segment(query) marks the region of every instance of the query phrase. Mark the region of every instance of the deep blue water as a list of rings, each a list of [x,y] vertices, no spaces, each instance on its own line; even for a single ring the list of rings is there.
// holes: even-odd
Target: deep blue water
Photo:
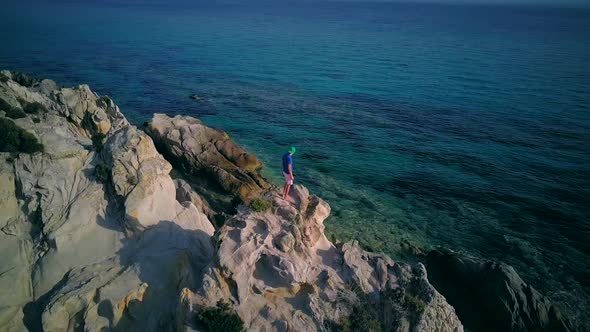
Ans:
[[[513,264],[525,279],[583,322],[590,313],[590,111],[590,10],[526,7],[345,3],[162,5],[83,4],[54,2],[50,4],[4,3],[0,9],[0,67],[51,78],[66,86],[87,83],[98,93],[111,95],[131,121],[139,124],[156,112],[190,114],[223,129],[266,163],[266,174],[280,184],[280,156],[287,147],[296,145],[295,166],[296,182],[303,183],[331,204],[333,212],[326,225],[330,233],[341,239],[356,238],[372,249],[397,255],[399,242],[405,239],[426,247],[440,245]],[[205,98],[198,103],[187,97],[195,93]]]

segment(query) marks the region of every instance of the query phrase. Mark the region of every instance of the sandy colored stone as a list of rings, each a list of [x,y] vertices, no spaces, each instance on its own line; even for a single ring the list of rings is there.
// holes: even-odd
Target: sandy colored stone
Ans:
[[[432,326],[438,331],[463,331],[462,326],[453,309],[428,282],[424,267],[419,264],[415,266],[396,262],[385,255],[365,252],[354,242],[335,247],[325,236],[323,221],[329,216],[330,208],[328,204],[301,186],[294,186],[290,203],[282,200],[278,193],[269,193],[263,198],[272,201],[273,209],[264,213],[254,212],[245,207],[218,232],[217,239],[219,246],[214,263],[210,265],[203,279],[202,286],[196,293],[184,289],[178,314],[183,317],[194,317],[198,311],[207,306],[213,306],[220,300],[229,301],[243,320],[247,330],[324,331],[329,321],[336,322],[350,314],[351,305],[342,299],[345,293],[353,299],[357,296],[349,289],[352,284],[368,296],[379,298],[385,290],[400,289],[411,293],[425,303],[425,312],[407,312],[401,305],[392,309],[390,314],[407,318],[412,330],[425,332]],[[415,290],[407,287],[411,284],[417,285]]]
[[[264,193],[271,185],[258,173],[262,165],[255,156],[248,153],[236,144],[225,132],[203,125],[201,121],[187,116],[177,116],[173,118],[163,114],[155,114],[148,125],[147,132],[156,142],[160,146],[180,163],[186,165],[195,173],[202,172],[210,176],[226,191],[237,195],[246,202]]]

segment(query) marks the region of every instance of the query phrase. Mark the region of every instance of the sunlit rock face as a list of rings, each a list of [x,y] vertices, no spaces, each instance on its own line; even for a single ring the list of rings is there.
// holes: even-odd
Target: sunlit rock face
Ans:
[[[0,153],[0,331],[65,331],[83,328],[89,331],[100,331],[104,328],[111,329],[146,331],[173,324],[177,297],[182,287],[195,287],[201,268],[209,263],[214,251],[211,239],[214,229],[206,216],[189,201],[176,201],[176,185],[169,175],[171,166],[156,150],[150,137],[130,124],[109,97],[99,97],[86,86],[59,89],[51,80],[33,81],[30,86],[23,86],[12,79],[12,73],[5,71],[1,74],[9,79],[0,83],[0,98],[19,110],[29,103],[40,103],[46,109],[11,121],[36,136],[44,146],[44,151],[32,154]]]
[[[226,191],[236,195],[246,202],[260,195],[270,187],[269,183],[258,173],[262,165],[256,157],[248,153],[236,144],[225,132],[205,126],[200,120],[186,116],[169,117],[163,114],[155,114],[153,118],[148,124],[146,130],[167,155],[173,158],[195,174],[210,177]]]

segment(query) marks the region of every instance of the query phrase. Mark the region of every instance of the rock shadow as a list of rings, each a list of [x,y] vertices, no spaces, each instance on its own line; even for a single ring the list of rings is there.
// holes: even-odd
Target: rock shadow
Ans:
[[[158,268],[158,264],[169,264],[169,259],[177,256],[183,253],[188,255],[189,261],[196,267],[202,268],[210,262],[214,253],[213,241],[211,236],[201,230],[188,230],[171,221],[160,221],[158,224],[150,227],[141,233],[124,240],[124,246],[116,253],[120,258],[122,263],[126,265],[139,264],[140,268],[140,276],[143,282],[151,282],[158,281],[158,277],[161,273]]]
[[[153,138],[147,130],[146,133],[152,138],[157,151],[173,166],[173,170],[169,175],[174,179],[181,179],[186,181],[196,193],[200,195],[211,207],[217,214],[215,224],[222,225],[226,218],[224,216],[230,216],[237,214],[237,206],[242,203],[236,196],[226,191],[219,183],[214,175],[210,174],[206,171],[195,171],[195,167],[182,158],[178,158],[170,153],[167,146],[163,146],[159,140]]]
[[[332,247],[327,250],[318,249],[317,252],[318,256],[320,256],[322,260],[322,264],[331,268],[335,271],[338,277],[342,280],[346,280],[346,279],[343,267],[344,262],[343,261],[343,257],[341,251],[336,247]]]
[[[63,277],[53,288],[46,293],[35,300],[28,303],[23,307],[23,323],[28,331],[43,331],[42,320],[42,315],[45,307],[48,303],[51,298],[51,296],[64,286],[68,280],[69,272],[63,276]]]
[[[311,301],[310,294],[314,294],[314,288],[311,284],[303,283],[300,287],[299,291],[292,297],[286,299],[286,302],[290,304],[295,310],[298,310],[310,315],[313,313],[309,305]]]
[[[110,300],[103,300],[98,304],[98,308],[97,311],[99,316],[106,318],[111,326],[113,324],[114,314],[113,309],[113,305]]]
[[[266,285],[275,288],[289,287],[292,283],[286,279],[286,272],[280,268],[280,258],[276,256],[269,256],[265,254],[262,254],[256,263],[255,267],[254,276],[257,279],[261,280]]]
[[[331,247],[331,248],[327,250],[319,249],[317,251],[318,257],[319,255],[322,260],[322,264],[330,267],[337,271],[341,269],[340,268],[342,264],[342,259],[339,254],[337,248],[333,247]]]
[[[130,304],[131,313],[123,316],[117,326],[113,327],[115,331],[148,330],[158,326],[157,330],[175,329],[175,317],[178,300],[182,288],[188,288],[194,292],[199,288],[202,280],[204,269],[212,260],[214,252],[213,238],[201,230],[187,230],[170,221],[162,221],[157,224],[134,236],[124,240],[124,245],[117,253],[123,265],[135,268],[138,272],[139,279],[148,286],[142,302],[136,301]]]
[[[201,230],[188,230],[171,221],[162,221],[140,233],[122,240],[122,246],[115,254],[119,258],[122,274],[129,269],[133,270],[140,282],[148,285],[142,300],[133,300],[129,301],[120,320],[115,325],[116,308],[114,299],[95,297],[89,305],[97,305],[98,315],[107,319],[109,323],[109,331],[176,331],[176,314],[180,292],[185,286],[195,293],[200,286],[205,266],[211,263],[214,252],[212,237]],[[42,315],[53,296],[69,283],[70,270],[54,287],[35,301],[29,302],[23,309],[23,323],[29,331],[43,331]],[[97,224],[111,230],[122,231],[118,221],[108,218],[97,218]],[[85,307],[72,318],[78,323],[83,324]],[[136,285],[131,285],[129,292],[135,289]],[[121,275],[117,275],[114,280]]]

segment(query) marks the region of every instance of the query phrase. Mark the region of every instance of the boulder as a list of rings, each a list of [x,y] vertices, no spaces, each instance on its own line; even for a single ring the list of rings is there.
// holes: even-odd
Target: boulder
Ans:
[[[0,153],[0,269],[0,316],[0,330],[7,331],[21,331],[25,329],[22,322],[23,316],[22,309],[32,296],[30,274],[30,262],[32,258],[33,246],[30,241],[26,241],[30,229],[22,219],[19,203],[16,193],[16,183],[12,163],[6,160],[7,156]]]
[[[132,126],[121,129],[114,134],[106,141],[104,155],[108,156],[107,163],[111,170],[111,180],[116,194],[123,197],[125,209],[125,227],[132,232],[140,232],[162,221],[175,221],[187,229],[202,229],[212,236],[214,230],[205,214],[190,203],[183,205],[176,199],[176,186],[169,174],[172,167],[156,150],[150,137]]]
[[[66,275],[63,286],[53,292],[44,307],[42,319],[43,330],[47,332],[57,332],[87,328],[92,331],[99,331],[117,325],[132,300],[142,301],[148,285],[141,282],[136,272],[131,268],[122,268],[120,263],[111,260],[74,269]]]
[[[133,127],[127,127],[115,133],[106,141],[104,154],[108,156],[107,164],[111,171],[111,179],[115,193],[123,198],[125,206],[126,226],[131,231],[139,232],[164,220],[173,220],[176,214],[176,207],[178,203],[175,198],[175,186],[169,175],[172,167],[156,150],[151,139],[144,133]]]
[[[172,158],[191,172],[198,175],[204,175],[211,178],[224,190],[241,198],[244,202],[248,202],[252,199],[259,196],[270,188],[270,184],[259,174],[262,164],[256,157],[248,153],[236,144],[225,132],[205,126],[200,120],[186,116],[176,116],[172,118],[163,114],[155,114],[148,124],[146,131],[154,140],[163,153]]]

